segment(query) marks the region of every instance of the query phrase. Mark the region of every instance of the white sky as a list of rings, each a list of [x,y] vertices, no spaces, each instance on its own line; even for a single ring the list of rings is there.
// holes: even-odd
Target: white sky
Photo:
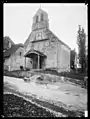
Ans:
[[[52,3],[41,3],[41,8],[48,13],[49,23],[49,27],[52,32],[61,40],[64,42],[72,49],[76,48],[76,52],[77,50],[77,43],[76,45],[77,35],[78,25],[81,25],[85,30],[86,35],[87,33],[87,6],[84,4],[67,4],[61,3],[63,4],[56,3],[58,4]],[[35,4],[28,3],[28,4],[23,3],[21,4],[15,3],[17,4],[4,3],[4,16],[3,14],[4,20],[4,36],[9,36],[14,42],[15,43],[24,43],[28,37],[31,32],[32,25],[33,19],[32,19],[36,12],[40,7],[40,5],[39,3]]]

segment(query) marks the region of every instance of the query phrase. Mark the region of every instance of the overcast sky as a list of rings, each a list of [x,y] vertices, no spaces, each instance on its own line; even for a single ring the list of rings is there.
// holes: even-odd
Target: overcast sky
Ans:
[[[87,33],[87,6],[84,4],[66,4],[62,3],[62,4],[57,3],[59,4],[51,3],[53,4],[47,3],[49,4],[41,3],[41,8],[48,13],[49,23],[49,27],[52,32],[61,40],[64,42],[72,49],[76,48],[76,52],[77,50],[77,43],[76,45],[77,35],[78,25],[80,25],[85,29],[86,35]],[[32,25],[33,19],[32,19],[36,12],[40,7],[40,5],[39,3],[35,4],[23,4],[25,3],[20,4],[16,3],[18,4],[13,3],[15,4],[4,3],[4,36],[9,36],[14,42],[15,43],[24,43],[28,37],[31,32]]]

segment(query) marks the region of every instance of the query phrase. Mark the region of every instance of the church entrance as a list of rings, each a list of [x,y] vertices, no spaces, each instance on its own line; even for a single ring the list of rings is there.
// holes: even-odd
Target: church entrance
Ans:
[[[31,51],[30,51],[24,55],[26,56],[24,57],[28,57],[31,58],[32,62],[32,68],[35,69],[41,69],[45,68],[45,65],[46,55],[45,55],[39,51],[33,50]],[[25,64],[26,64],[26,63],[25,62]]]
[[[39,57],[37,54],[33,54],[31,60],[32,58],[32,68],[35,69],[43,69],[45,66],[45,57],[39,55]]]

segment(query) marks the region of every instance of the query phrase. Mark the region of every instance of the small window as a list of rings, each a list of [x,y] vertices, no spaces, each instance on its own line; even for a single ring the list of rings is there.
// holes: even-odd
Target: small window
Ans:
[[[36,16],[36,24],[38,21],[38,16]]]
[[[20,55],[21,57],[21,53],[20,51]]]
[[[41,21],[45,20],[42,18],[44,17],[42,13],[41,16]]]
[[[51,43],[51,45],[54,45],[55,44],[55,40],[56,39],[52,38]]]
[[[56,43],[53,41],[51,41],[51,45],[54,45]]]
[[[29,62],[32,64],[32,61]]]

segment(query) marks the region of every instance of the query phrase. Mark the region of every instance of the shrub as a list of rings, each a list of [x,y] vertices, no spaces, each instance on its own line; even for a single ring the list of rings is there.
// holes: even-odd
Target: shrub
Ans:
[[[26,71],[29,71],[31,69],[27,68],[26,67]]]
[[[23,66],[20,66],[20,69],[23,70]]]

